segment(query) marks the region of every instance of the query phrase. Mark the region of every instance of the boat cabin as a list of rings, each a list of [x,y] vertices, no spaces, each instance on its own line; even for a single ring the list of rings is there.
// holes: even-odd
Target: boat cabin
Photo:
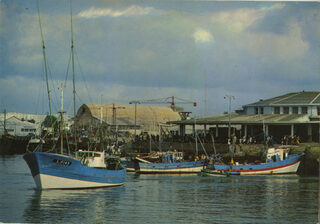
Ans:
[[[105,157],[105,153],[104,151],[102,152],[88,151],[78,150],[80,151],[76,152],[76,158],[80,160],[82,164],[83,164],[90,167],[101,168],[106,168]]]
[[[167,152],[166,153],[162,155],[162,158],[163,162],[172,163],[183,161],[183,152],[178,152],[174,151],[174,152],[169,151]]]
[[[266,162],[275,162],[284,160],[288,157],[289,151],[288,153],[288,149],[278,148],[277,149],[273,148],[269,148],[267,152],[266,158]]]

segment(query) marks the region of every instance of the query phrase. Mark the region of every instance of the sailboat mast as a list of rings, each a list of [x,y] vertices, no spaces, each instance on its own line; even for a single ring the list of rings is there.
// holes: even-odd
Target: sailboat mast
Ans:
[[[207,77],[206,70],[204,72],[204,114],[206,117],[207,113],[207,88],[206,84],[207,80],[206,82]]]
[[[51,102],[50,91],[48,77],[48,71],[47,67],[46,52],[45,43],[43,34],[41,20],[40,16],[39,1],[37,1],[38,12],[38,16],[39,20],[40,30],[42,42],[43,53],[44,63],[46,79],[47,92],[48,94],[49,107],[50,123],[52,123],[52,117]]]
[[[6,109],[4,109],[4,136],[8,135],[7,134],[6,123],[6,118],[7,120],[6,115]]]
[[[63,112],[64,114],[63,109],[63,92],[64,86],[62,83],[60,88],[59,88],[61,91],[61,117],[60,132],[60,140],[61,138],[60,150],[61,152],[59,153],[63,154],[63,143],[64,131],[64,127]]]
[[[74,60],[74,47],[73,30],[73,25],[72,8],[72,0],[70,0],[70,5],[71,23],[71,44],[72,62],[73,80],[73,94],[74,112],[74,137],[75,151],[77,151],[77,134],[76,117],[76,95],[75,78]]]

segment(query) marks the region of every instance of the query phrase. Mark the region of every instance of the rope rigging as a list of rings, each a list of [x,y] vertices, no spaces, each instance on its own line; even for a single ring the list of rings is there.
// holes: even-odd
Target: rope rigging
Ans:
[[[49,108],[49,112],[50,116],[52,115],[51,102],[50,92],[50,88],[48,78],[48,69],[46,57],[45,44],[43,32],[42,27],[41,21],[40,12],[39,0],[37,0],[38,17],[39,21],[40,30],[42,42],[42,47],[43,51],[44,63],[46,79],[47,89],[48,94]]]

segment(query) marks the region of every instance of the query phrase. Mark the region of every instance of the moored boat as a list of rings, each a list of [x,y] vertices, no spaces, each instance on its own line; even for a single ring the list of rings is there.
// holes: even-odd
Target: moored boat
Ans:
[[[292,174],[296,174],[300,164],[300,161],[304,153],[297,154],[293,154],[289,155],[288,149],[280,148],[274,149],[276,148],[268,148],[266,156],[266,161],[262,163],[244,164],[239,164],[237,163],[228,165],[224,164],[209,164],[207,168],[214,167],[215,170],[221,171],[219,170],[230,172],[231,174],[250,175],[273,175]]]
[[[107,158],[104,151],[90,151],[78,150],[77,137],[77,128],[76,119],[74,119],[73,128],[74,148],[75,153],[73,155],[67,143],[67,148],[64,147],[64,136],[66,136],[66,140],[69,141],[65,131],[63,115],[64,114],[63,105],[63,92],[65,85],[61,83],[61,109],[60,113],[61,117],[59,128],[60,136],[60,153],[55,153],[43,152],[43,148],[44,141],[40,140],[39,144],[33,152],[27,152],[23,157],[30,169],[36,185],[40,189],[69,189],[88,188],[105,187],[118,186],[123,184],[125,180],[126,171],[120,164],[120,159],[116,158]],[[74,50],[72,20],[72,8],[70,4],[71,10],[71,44],[73,76],[73,92],[74,114],[74,118],[76,117],[76,103],[75,99],[76,94],[75,83],[74,58]],[[41,26],[39,4],[38,9],[39,21],[43,45],[43,51],[45,64],[46,64],[45,49]],[[50,91],[47,81],[48,101],[49,99],[50,117],[51,117]],[[55,151],[53,146],[51,151]]]
[[[183,157],[181,152],[165,152],[166,156],[162,156],[161,162],[152,162],[154,163],[142,161],[138,158],[137,157],[136,166],[135,168],[137,173],[150,174],[181,174],[196,173],[200,172],[203,167],[204,163],[204,161],[203,160],[197,161],[182,161]]]
[[[83,152],[79,151],[82,153],[77,156],[71,156],[52,153],[36,152],[26,153],[23,157],[30,169],[35,182],[38,189],[69,189],[86,188],[109,187],[122,185],[125,180],[126,170],[120,166],[120,161],[113,159],[109,160],[104,157],[104,152],[91,152],[87,151]],[[85,154],[90,154],[93,156],[85,156]]]

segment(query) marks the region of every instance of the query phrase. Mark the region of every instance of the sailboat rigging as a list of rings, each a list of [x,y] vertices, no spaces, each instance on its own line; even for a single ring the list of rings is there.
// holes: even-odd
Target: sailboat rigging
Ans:
[[[71,24],[71,47],[72,63],[73,81],[73,94],[74,118],[74,125],[73,129],[74,141],[74,150],[77,151],[77,133],[76,116],[76,92],[75,79],[75,75],[74,58],[74,46],[73,29],[73,24],[72,7],[72,0],[70,0],[70,6]]]
[[[46,55],[46,50],[44,38],[43,33],[41,20],[40,13],[39,0],[37,2],[38,16],[40,29],[42,44],[42,48],[44,63],[45,74],[46,78],[46,82],[48,98],[49,110],[50,122],[52,125],[52,114],[51,101],[50,90],[48,78],[48,71]]]
[[[120,159],[116,158],[107,158],[105,152],[77,150],[76,131],[76,120],[74,116],[74,130],[75,151],[75,155],[70,155],[70,151],[68,149],[68,155],[65,156],[63,146],[64,146],[63,135],[64,131],[63,118],[63,90],[65,86],[61,85],[61,116],[60,133],[61,137],[60,153],[47,153],[39,151],[31,152],[27,152],[23,157],[30,169],[32,175],[38,189],[71,189],[105,187],[118,186],[123,184],[125,180],[126,171],[120,164]],[[73,88],[74,110],[74,115],[76,117],[75,88],[74,56],[72,56],[73,70]],[[72,30],[71,47],[72,55],[74,50],[73,39],[73,31]],[[71,31],[72,29],[72,4],[70,0],[71,11]],[[37,148],[41,150],[41,147]]]

